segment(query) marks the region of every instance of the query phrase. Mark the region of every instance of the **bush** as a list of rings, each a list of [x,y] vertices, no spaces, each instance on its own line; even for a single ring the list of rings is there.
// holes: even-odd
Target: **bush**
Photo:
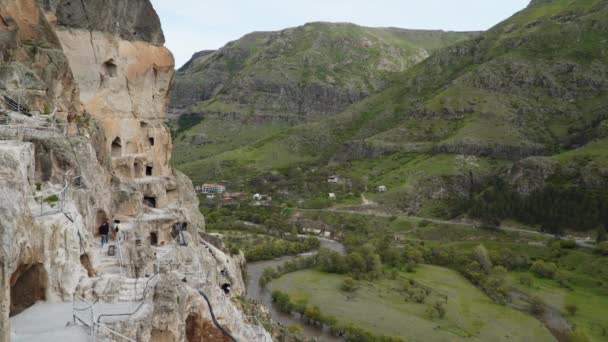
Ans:
[[[552,263],[545,263],[544,261],[540,260],[535,262],[534,262],[530,269],[532,272],[538,276],[546,278],[551,278],[555,275],[557,271],[557,267],[556,264]]]
[[[604,255],[608,255],[608,242],[601,242],[598,246],[598,247],[597,251],[601,254]]]
[[[432,222],[430,220],[424,219],[418,223],[418,227],[423,227],[421,228],[429,226]]]
[[[288,331],[292,334],[302,334],[304,331],[301,325],[299,324],[296,324],[289,326]]]
[[[565,305],[565,310],[572,316],[576,315],[578,308],[576,304],[572,303]]]
[[[354,292],[356,284],[353,278],[349,277],[348,277],[344,279],[344,280],[341,287],[342,290],[348,292]]]
[[[533,277],[529,273],[525,273],[521,275],[520,274],[519,280],[520,284],[525,285],[523,286],[531,287],[533,284]]]
[[[535,296],[530,299],[531,311],[534,315],[538,316],[542,315],[545,311],[545,305],[543,301],[537,296]]]
[[[50,204],[51,204],[55,203],[59,201],[59,197],[55,194],[50,196],[49,196],[44,199],[44,202]]]
[[[575,241],[573,240],[561,240],[560,243],[560,247],[566,249],[573,249],[577,246]]]

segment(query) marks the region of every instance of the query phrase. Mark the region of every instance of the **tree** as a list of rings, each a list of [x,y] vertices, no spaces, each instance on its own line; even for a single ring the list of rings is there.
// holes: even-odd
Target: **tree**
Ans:
[[[355,289],[355,284],[356,286],[354,279],[350,277],[348,277],[344,279],[344,280],[341,287],[342,290],[348,292],[353,292]]]
[[[485,273],[489,273],[492,269],[492,263],[488,254],[488,252],[484,245],[480,245],[475,248],[475,254],[476,260],[482,268]]]
[[[469,200],[472,200],[473,195],[474,191],[474,171],[479,168],[477,157],[468,155],[458,155],[456,158],[457,166],[459,170],[463,176],[463,182],[464,188],[468,189],[468,194]]]
[[[446,314],[446,310],[443,303],[440,301],[438,301],[434,303],[433,308],[440,319],[442,319],[444,318]]]

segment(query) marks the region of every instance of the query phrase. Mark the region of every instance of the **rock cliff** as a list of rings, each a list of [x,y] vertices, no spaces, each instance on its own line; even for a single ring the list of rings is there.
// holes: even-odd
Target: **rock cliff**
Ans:
[[[189,179],[171,167],[172,144],[170,133],[164,122],[174,70],[173,56],[165,47],[159,18],[148,0],[128,1],[0,0],[0,93],[5,101],[0,107],[0,279],[0,341],[9,341],[10,317],[21,312],[40,300],[57,303],[73,300],[100,304],[92,320],[80,320],[88,325],[103,324],[99,338],[113,340],[112,334],[122,334],[136,341],[199,341],[197,332],[225,338],[211,320],[210,307],[214,310],[220,325],[240,341],[271,340],[262,327],[250,325],[229,298],[244,293],[240,256],[233,258],[205,242],[198,233],[204,230],[204,219],[198,210],[198,201]],[[118,223],[121,230],[109,245],[100,248],[98,228],[105,220]],[[103,321],[104,310],[123,314],[120,319]],[[198,291],[206,293],[211,303],[205,302]]]

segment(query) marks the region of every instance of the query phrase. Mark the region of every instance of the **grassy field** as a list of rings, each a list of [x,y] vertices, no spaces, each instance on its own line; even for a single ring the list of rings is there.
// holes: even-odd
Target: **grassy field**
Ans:
[[[553,341],[553,337],[539,322],[529,315],[495,304],[481,292],[455,271],[435,266],[421,265],[414,274],[402,274],[395,280],[384,280],[373,283],[367,282],[358,282],[358,289],[353,293],[344,293],[340,289],[344,276],[327,274],[311,270],[296,272],[282,277],[270,284],[271,289],[286,292],[295,300],[307,301],[309,305],[318,305],[322,312],[337,317],[340,323],[352,323],[377,334],[402,336],[414,341]],[[429,303],[418,303],[406,301],[402,288],[406,279],[411,278],[425,287],[431,289],[432,293],[428,298]],[[443,296],[448,296],[445,319],[432,318],[428,311],[434,299]]]
[[[519,283],[518,279],[524,273],[509,273],[509,285],[521,292],[528,294],[530,296],[538,296],[546,304],[562,312],[566,319],[580,329],[593,341],[608,341],[608,289],[600,285],[596,286],[584,287],[573,285],[570,290],[560,286],[555,280],[538,278],[534,278],[532,286],[526,286]],[[570,315],[566,311],[564,306],[574,304],[578,309],[575,315]]]

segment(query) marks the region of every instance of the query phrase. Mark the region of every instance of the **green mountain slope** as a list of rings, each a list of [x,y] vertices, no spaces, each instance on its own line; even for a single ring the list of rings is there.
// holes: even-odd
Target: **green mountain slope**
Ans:
[[[382,205],[408,212],[438,215],[453,215],[452,202],[472,201],[470,196],[482,194],[496,178],[508,183],[518,193],[526,195],[553,185],[587,198],[579,192],[591,191],[605,197],[608,175],[606,171],[608,108],[608,2],[598,0],[536,0],[525,9],[476,38],[442,49],[398,76],[382,91],[350,107],[339,115],[280,131],[268,139],[203,160],[185,163],[181,167],[197,179],[197,174],[230,179],[241,176],[308,166],[326,173],[340,173],[369,185],[388,184],[389,192],[369,196]],[[472,178],[457,155],[471,155],[479,157]]]
[[[277,32],[256,32],[230,43],[218,51],[199,52],[177,73],[172,92],[172,107],[185,109],[187,113],[215,114],[233,116],[235,112],[241,115],[253,115],[275,120],[303,121],[309,118],[336,113],[383,87],[388,75],[405,70],[425,59],[434,50],[472,37],[477,33],[465,33],[361,27],[351,24],[313,23]]]
[[[277,32],[259,32],[250,34],[216,51],[201,51],[177,72],[173,87],[171,105],[174,112],[182,115],[174,125],[178,136],[176,140],[176,164],[202,159],[258,141],[299,123],[315,121],[339,113],[352,104],[384,88],[391,76],[408,69],[428,57],[432,51],[478,35],[475,33],[466,33],[362,27],[351,24],[313,23]]]

